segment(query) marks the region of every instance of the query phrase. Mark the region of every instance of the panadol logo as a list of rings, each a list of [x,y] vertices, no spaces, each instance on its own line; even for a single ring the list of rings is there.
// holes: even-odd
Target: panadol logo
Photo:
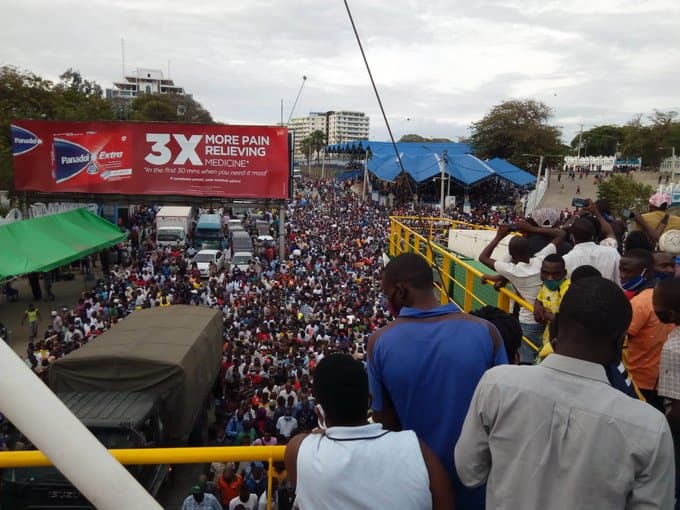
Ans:
[[[90,157],[89,153],[78,156],[61,156],[61,165],[68,165],[76,163],[84,163],[90,161]]]
[[[66,139],[55,137],[53,141],[54,176],[58,184],[74,177],[88,168],[93,157],[89,150],[81,145]]]
[[[15,125],[11,125],[12,152],[13,156],[18,156],[26,153],[34,149],[40,145],[41,141],[37,135],[21,127]]]

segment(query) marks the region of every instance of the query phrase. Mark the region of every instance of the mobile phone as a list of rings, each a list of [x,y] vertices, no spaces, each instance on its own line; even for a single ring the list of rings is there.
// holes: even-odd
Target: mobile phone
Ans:
[[[510,224],[508,228],[509,232],[515,232],[519,230],[519,226],[516,224]]]
[[[572,207],[578,207],[582,208],[587,206],[588,202],[587,203],[587,199],[576,197],[572,199]]]

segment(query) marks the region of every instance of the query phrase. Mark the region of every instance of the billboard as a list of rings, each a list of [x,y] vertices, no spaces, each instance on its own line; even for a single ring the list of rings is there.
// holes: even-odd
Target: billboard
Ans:
[[[184,195],[200,197],[262,199],[287,199],[289,195],[290,163],[288,131],[285,127],[216,125],[133,122],[74,122],[18,120],[12,123],[11,132],[16,190],[52,193],[83,193],[125,195]]]

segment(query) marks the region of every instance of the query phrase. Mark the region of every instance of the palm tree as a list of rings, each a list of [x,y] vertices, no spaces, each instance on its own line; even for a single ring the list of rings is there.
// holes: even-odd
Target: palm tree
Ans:
[[[311,135],[301,140],[300,145],[300,151],[306,156],[308,168],[310,164],[310,157],[313,150]]]
[[[320,158],[320,151],[325,148],[326,144],[326,134],[320,130],[316,130],[309,135],[312,151],[317,153],[317,163]]]

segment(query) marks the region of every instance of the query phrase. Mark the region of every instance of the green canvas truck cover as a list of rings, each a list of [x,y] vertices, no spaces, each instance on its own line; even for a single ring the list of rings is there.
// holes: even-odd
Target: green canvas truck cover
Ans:
[[[222,315],[220,311],[205,307],[175,305],[167,307],[158,307],[136,311],[101,335],[53,364],[49,371],[49,386],[55,393],[72,392],[147,392],[163,399],[166,432],[171,441],[185,441],[190,433],[195,419],[211,389],[220,368],[222,348]]]

